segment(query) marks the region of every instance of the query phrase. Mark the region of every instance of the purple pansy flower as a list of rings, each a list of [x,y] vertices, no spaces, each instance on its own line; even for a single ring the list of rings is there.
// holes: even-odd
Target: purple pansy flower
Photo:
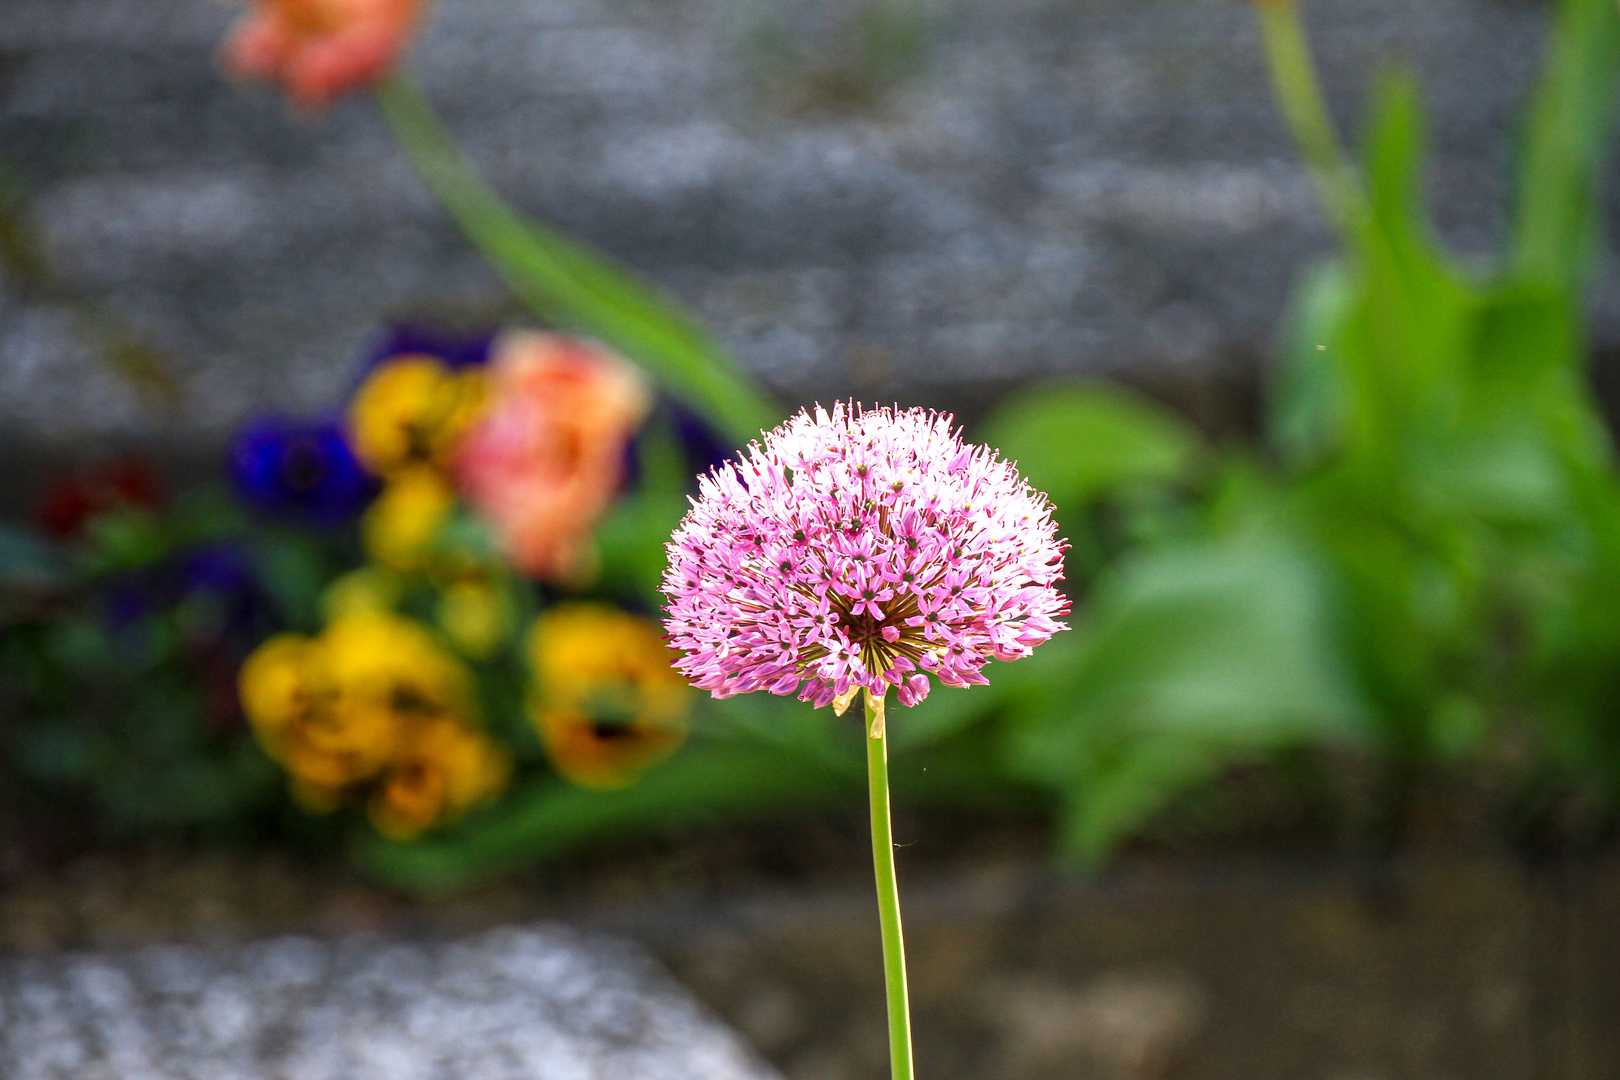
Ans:
[[[357,514],[374,492],[374,483],[354,456],[341,425],[333,420],[302,420],[272,415],[255,420],[241,431],[230,449],[228,469],[233,485],[245,502],[264,513],[324,526],[340,524]]]

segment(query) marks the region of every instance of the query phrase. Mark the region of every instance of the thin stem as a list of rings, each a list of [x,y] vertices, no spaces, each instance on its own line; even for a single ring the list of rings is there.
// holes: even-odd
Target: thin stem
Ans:
[[[596,336],[642,363],[669,388],[716,421],[738,445],[775,423],[779,412],[701,325],[677,303],[585,245],[538,220],[517,214],[470,166],[417,85],[397,70],[377,86],[377,99],[390,128],[431,193],[500,274],[514,294],[546,321]]]
[[[903,942],[889,805],[885,711],[886,694],[875,697],[869,690],[865,692],[871,827],[884,963],[892,1080],[913,1080],[911,1037]]]
[[[1295,0],[1255,0],[1277,100],[1328,214],[1351,248],[1357,247],[1360,233],[1370,214],[1354,171],[1342,149],[1330,115],[1326,107]]]

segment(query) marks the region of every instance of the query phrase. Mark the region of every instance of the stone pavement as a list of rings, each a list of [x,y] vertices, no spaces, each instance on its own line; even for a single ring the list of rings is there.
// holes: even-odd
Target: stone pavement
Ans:
[[[0,1074],[11,1080],[773,1080],[777,1075],[642,954],[618,940],[543,924],[497,930],[459,941],[420,945],[358,936],[335,943],[289,937],[238,947],[161,946],[130,953],[69,953],[0,961]]]
[[[695,307],[758,375],[789,402],[842,395],[960,405],[1017,380],[1059,373],[1123,374],[1155,382],[1251,375],[1272,342],[1290,282],[1327,239],[1272,105],[1247,3],[1225,0],[439,0],[412,62],[470,155],[507,196],[622,259]],[[213,53],[235,12],[217,0],[5,0],[0,7],[0,180],[26,194],[24,222],[44,253],[49,288],[0,290],[0,431],[48,447],[107,433],[209,446],[254,408],[322,409],[344,391],[356,351],[387,315],[499,313],[504,293],[426,196],[366,99],[347,101],[319,120],[293,118],[270,91],[234,87],[217,72]],[[1306,6],[1340,119],[1359,117],[1372,76],[1391,57],[1414,63],[1434,115],[1433,191],[1440,229],[1462,255],[1481,261],[1500,240],[1515,121],[1539,51],[1546,5],[1490,0],[1338,0]],[[925,36],[917,74],[856,63],[832,44],[858,4],[913,3]],[[159,352],[179,390],[179,407],[154,408],[106,365],[107,322]],[[1620,342],[1620,292],[1606,276],[1595,315],[1600,342]]]

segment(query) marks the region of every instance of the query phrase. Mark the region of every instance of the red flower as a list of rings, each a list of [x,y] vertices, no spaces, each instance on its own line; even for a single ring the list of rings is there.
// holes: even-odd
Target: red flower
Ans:
[[[139,456],[128,456],[99,465],[75,469],[48,480],[42,489],[36,503],[35,518],[41,528],[57,539],[65,539],[75,534],[91,519],[118,507],[160,508],[164,500],[162,486],[151,463]]]
[[[239,22],[225,45],[225,64],[236,74],[282,84],[295,104],[308,110],[321,110],[348,91],[375,84],[398,61],[415,23],[424,0],[253,0],[253,10]]]

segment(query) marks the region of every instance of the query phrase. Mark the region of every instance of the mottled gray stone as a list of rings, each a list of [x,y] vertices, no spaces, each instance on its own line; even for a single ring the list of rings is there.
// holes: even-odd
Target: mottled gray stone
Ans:
[[[791,109],[760,89],[763,60],[746,46],[771,0],[440,0],[413,57],[430,93],[477,164],[513,200],[623,259],[696,308],[768,385],[790,400],[846,393],[925,400],[1011,379],[1079,372],[1198,378],[1253,366],[1271,345],[1291,280],[1329,241],[1271,102],[1248,4],[1225,0],[938,0],[930,7],[928,66],[863,111]],[[185,398],[179,417],[147,407],[98,361],[64,300],[0,295],[0,427],[46,443],[106,431],[210,441],[255,407],[325,408],[348,384],[353,354],[386,314],[495,307],[504,293],[423,192],[367,100],[349,100],[318,121],[292,119],[272,92],[234,88],[217,73],[213,52],[234,13],[211,0],[7,0],[0,7],[0,152],[28,175],[43,246],[69,293],[97,296],[170,357]],[[1434,116],[1433,192],[1441,231],[1465,258],[1483,260],[1502,239],[1514,128],[1544,33],[1545,5],[1489,0],[1334,0],[1305,8],[1339,117],[1358,118],[1376,69],[1397,56],[1415,65]],[[1620,293],[1607,273],[1595,310],[1600,341],[1620,340]],[[795,11],[826,14],[854,0],[797,0]]]
[[[776,1074],[641,953],[618,940],[544,925],[498,930],[460,941],[427,944],[356,938],[334,943],[289,937],[236,948],[155,947],[127,954],[70,953],[0,962],[0,1075],[12,1080],[710,1080],[773,1080]]]

